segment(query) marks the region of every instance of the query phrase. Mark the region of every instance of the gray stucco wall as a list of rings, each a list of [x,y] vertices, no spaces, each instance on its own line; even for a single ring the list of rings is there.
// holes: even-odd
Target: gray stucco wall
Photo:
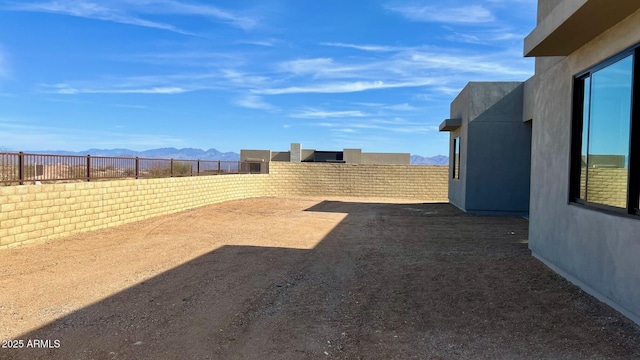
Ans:
[[[267,162],[271,160],[271,151],[269,150],[246,150],[242,149],[240,153],[240,161],[254,160],[267,161]]]
[[[470,99],[472,106],[471,114],[476,116],[470,120],[468,133],[467,190],[466,208],[467,212],[524,215],[528,214],[529,202],[531,133],[530,125],[522,122],[524,90],[524,84],[519,82],[502,82],[500,83],[471,83],[471,94]]]
[[[530,163],[530,147],[531,131],[530,124],[522,122],[523,110],[524,84],[520,82],[478,83],[473,82],[467,85],[452,104],[451,118],[462,118],[462,126],[451,133],[451,144],[456,136],[461,136],[460,180],[450,179],[449,194],[450,202],[465,211],[475,213],[527,215],[529,205]],[[453,148],[450,146],[450,158],[453,158]]]
[[[410,165],[410,153],[361,153],[361,164],[380,164],[403,165]]]
[[[343,154],[344,160],[346,163],[353,164],[361,164],[362,162],[363,153],[362,153],[361,149],[344,149]]]
[[[602,300],[606,301],[633,320],[640,324],[640,219],[612,215],[569,204],[569,173],[571,133],[572,93],[572,79],[574,75],[598,63],[640,41],[640,10],[636,12],[586,45],[542,72],[536,74],[536,88],[534,93],[531,180],[530,233],[529,247],[535,255],[567,278]]]
[[[555,7],[563,1],[564,0],[539,0],[538,2],[537,15],[537,23],[540,23],[543,19],[547,17]]]
[[[284,152],[280,152],[272,151],[271,154],[271,161],[277,161],[286,162],[290,162],[290,152],[288,151]]]

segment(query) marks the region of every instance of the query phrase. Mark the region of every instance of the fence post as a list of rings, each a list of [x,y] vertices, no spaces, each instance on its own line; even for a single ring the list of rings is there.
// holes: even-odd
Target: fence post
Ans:
[[[89,153],[87,156],[86,163],[87,172],[86,173],[88,183],[90,181],[91,167],[91,160],[90,162],[91,157]]]
[[[24,180],[25,176],[24,171],[24,154],[23,152],[19,152],[18,157],[18,171],[19,183],[20,185],[24,185]]]
[[[200,174],[200,161],[198,158],[197,163],[197,176],[201,175]]]
[[[172,157],[170,160],[170,177],[173,177],[174,161]]]
[[[136,157],[135,160],[135,179],[138,179],[139,177],[139,157]]]
[[[221,169],[221,162],[222,161],[218,160],[218,168],[217,173],[219,176]]]

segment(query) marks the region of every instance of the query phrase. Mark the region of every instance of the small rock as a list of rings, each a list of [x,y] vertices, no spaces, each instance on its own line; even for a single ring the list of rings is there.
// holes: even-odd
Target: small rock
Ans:
[[[142,341],[138,341],[136,342],[132,345],[139,346],[143,344],[143,342]]]

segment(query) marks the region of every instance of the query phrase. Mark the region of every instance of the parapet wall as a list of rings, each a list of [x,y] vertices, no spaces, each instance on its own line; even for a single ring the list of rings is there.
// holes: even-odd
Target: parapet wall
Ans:
[[[411,198],[427,202],[447,202],[447,167],[415,166],[285,163],[271,162],[269,174],[251,174],[152,179],[126,180],[0,187],[0,249],[18,245],[49,240],[83,232],[114,226],[230,200],[267,196],[335,196]]]

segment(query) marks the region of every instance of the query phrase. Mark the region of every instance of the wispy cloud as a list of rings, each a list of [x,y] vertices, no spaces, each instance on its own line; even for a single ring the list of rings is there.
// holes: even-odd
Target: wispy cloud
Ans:
[[[143,27],[153,28],[165,30],[187,35],[195,35],[185,30],[176,27],[172,25],[143,19],[133,14],[128,13],[123,9],[110,8],[90,2],[82,1],[51,1],[53,2],[29,3],[18,3],[14,5],[2,7],[6,10],[55,13],[78,17],[107,21]]]
[[[434,83],[434,79],[416,79],[402,82],[391,82],[377,81],[367,82],[363,81],[336,83],[326,83],[317,85],[299,86],[280,88],[270,88],[258,90],[254,90],[255,93],[269,95],[293,94],[308,93],[345,93],[358,92],[370,90],[426,86]]]
[[[407,48],[379,45],[363,45],[343,43],[324,42],[320,45],[327,46],[335,47],[350,48],[364,51],[375,52],[388,52],[402,50]]]
[[[318,119],[331,118],[341,118],[360,117],[364,117],[369,115],[359,110],[335,111],[328,111],[313,109],[309,109],[304,111],[292,114],[291,117],[296,118]]]
[[[354,105],[357,105],[369,107],[381,109],[385,109],[397,111],[413,111],[419,109],[407,103],[397,104],[372,103],[362,102],[358,102],[360,103],[354,103]]]
[[[111,106],[120,108],[137,109],[146,109],[149,107],[147,106],[139,105],[121,104],[112,104]]]
[[[496,20],[491,11],[482,6],[476,5],[460,7],[423,6],[409,5],[388,5],[384,7],[390,11],[397,13],[409,20],[419,22],[431,22],[453,24],[463,24],[486,23]]]
[[[224,79],[231,85],[235,87],[243,89],[246,88],[251,88],[262,87],[269,83],[270,79],[264,76],[248,74],[234,69],[223,69],[221,72]]]
[[[335,67],[333,59],[329,58],[314,58],[310,59],[300,59],[283,62],[278,65],[278,69],[281,71],[300,75],[301,74],[318,74],[322,70],[333,68]]]
[[[362,119],[354,119],[347,121],[343,121],[337,122],[333,121],[324,121],[316,123],[309,123],[308,126],[324,127],[337,132],[345,132],[341,129],[352,129],[348,132],[371,133],[407,133],[422,134],[438,131],[438,126],[424,123],[410,121],[400,118],[383,119],[375,118],[367,118],[366,120]]]
[[[26,120],[14,121],[0,118],[0,144],[16,151],[31,150],[53,150],[57,149],[76,150],[85,150],[92,147],[104,148],[125,147],[135,150],[145,150],[150,148],[172,146],[178,147],[187,145],[188,141],[181,138],[165,134],[159,134],[107,131],[103,129],[89,130],[82,130],[75,128],[63,128],[35,125]],[[75,148],[69,148],[71,143]],[[47,149],[40,148],[45,145]]]
[[[504,76],[525,77],[530,75],[530,70],[519,67],[519,61],[505,61],[500,58],[501,54],[494,53],[489,55],[476,55],[470,54],[467,56],[418,52],[411,53],[408,59],[403,59],[410,65],[415,68],[430,69],[441,69],[471,73],[493,74],[495,78]]]
[[[246,40],[240,41],[240,43],[245,44],[260,46],[267,47],[274,47],[283,41],[273,38],[268,38],[270,39],[254,40]]]
[[[129,88],[125,89],[117,88],[100,88],[96,89],[84,88],[76,88],[65,84],[44,85],[44,86],[51,89],[50,91],[57,94],[69,95],[86,94],[180,94],[190,91],[179,87],[162,87],[140,88]]]
[[[520,43],[525,36],[524,34],[514,32],[510,29],[501,28],[497,29],[493,29],[485,31],[477,31],[465,33],[466,32],[454,32],[446,37],[447,40],[451,41],[475,44],[492,45],[496,45],[500,42],[511,41]]]
[[[412,106],[407,103],[402,103],[404,104],[399,104],[383,106],[384,109],[386,109],[398,111],[412,111],[417,109],[416,107]]]
[[[210,5],[194,5],[172,0],[118,0],[105,3],[100,3],[83,0],[57,0],[32,3],[15,2],[2,6],[3,10],[34,12],[45,12],[99,20],[170,31],[186,35],[198,35],[192,32],[167,23],[154,21],[143,18],[143,15],[158,14],[165,14],[184,15],[205,17],[227,23],[233,26],[247,30],[254,28],[257,24],[257,20],[253,18],[240,16]]]
[[[216,52],[200,50],[191,50],[177,49],[171,52],[128,54],[113,57],[118,61],[131,62],[136,62],[161,65],[176,66],[183,66],[203,68],[218,68],[233,65],[237,66],[243,64],[244,59],[236,54],[227,52]]]
[[[274,105],[267,103],[262,97],[252,94],[250,94],[237,99],[234,103],[239,106],[252,109],[267,110],[275,110],[277,109]]]
[[[228,23],[234,26],[247,30],[249,30],[257,26],[258,22],[256,18],[246,16],[242,16],[220,8],[210,5],[190,4],[178,1],[170,0],[145,0],[141,1],[132,1],[144,5],[140,10],[152,13],[174,14],[200,16],[214,18]]]

